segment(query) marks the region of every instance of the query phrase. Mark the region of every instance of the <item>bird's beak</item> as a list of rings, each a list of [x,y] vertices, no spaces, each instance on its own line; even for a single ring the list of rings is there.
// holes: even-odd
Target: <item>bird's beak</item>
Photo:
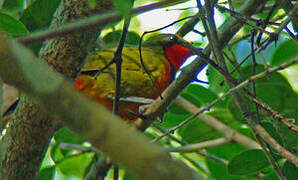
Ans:
[[[178,38],[177,44],[181,45],[183,45],[181,46],[186,45],[184,44],[188,42],[181,37],[181,36],[176,34],[176,35]]]

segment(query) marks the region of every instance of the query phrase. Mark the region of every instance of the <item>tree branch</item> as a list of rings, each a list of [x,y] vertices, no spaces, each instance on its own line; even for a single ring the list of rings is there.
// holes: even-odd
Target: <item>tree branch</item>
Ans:
[[[120,163],[139,177],[150,180],[153,179],[159,180],[160,179],[197,179],[195,172],[182,163],[174,160],[160,147],[151,143],[146,138],[117,117],[113,115],[107,110],[95,102],[88,100],[85,96],[74,90],[72,84],[63,79],[61,75],[52,71],[43,63],[36,59],[30,51],[20,46],[16,42],[0,36],[0,55],[1,59],[0,74],[1,78],[5,82],[13,85],[33,98],[45,109],[52,113],[56,117],[55,121],[59,120],[66,124],[69,128],[82,137],[90,141],[92,145],[99,149],[116,162]],[[120,148],[118,147],[131,147],[129,148]]]
[[[1,143],[4,144],[3,154],[0,158],[1,162],[0,167],[0,175],[1,179],[17,179],[21,177],[24,179],[34,179],[40,168],[41,163],[50,141],[54,133],[58,129],[56,122],[54,123],[50,109],[41,109],[39,104],[37,104],[28,97],[21,95],[20,100],[14,115],[10,120],[6,133]],[[47,62],[50,66],[66,76],[69,79],[74,79],[79,72],[82,65],[91,45],[93,45],[99,34],[100,27],[92,27],[83,32],[76,32],[70,33],[62,37],[59,37],[46,41],[40,51],[40,58],[43,62]],[[99,12],[104,12],[112,7],[109,1],[101,0],[93,10],[88,5],[88,0],[73,1],[71,0],[63,0],[57,9],[50,27],[52,29],[56,29],[67,22],[77,19],[81,19],[92,14]],[[43,83],[42,89],[48,89],[49,84],[44,83],[47,79],[42,79],[40,83]],[[33,69],[29,65],[27,69]]]
[[[219,138],[217,139],[211,140],[198,143],[190,144],[179,147],[173,147],[165,148],[167,151],[172,152],[178,152],[182,153],[191,152],[195,152],[201,149],[214,147],[229,143],[230,141],[225,138]]]
[[[174,80],[171,84],[162,94],[163,99],[158,98],[146,111],[144,114],[146,117],[145,121],[140,119],[136,123],[136,125],[139,129],[144,130],[158,117],[164,112],[166,108],[178,95],[194,78],[195,75],[199,73],[202,68],[207,65],[205,61],[201,61],[199,57],[198,59],[194,61],[188,66],[187,70],[185,69],[178,78]],[[223,48],[240,28],[244,24],[241,22],[239,22],[235,19],[229,18],[226,23],[219,32],[219,44],[220,48]],[[249,16],[255,13],[255,9],[260,5],[265,3],[265,1],[250,0],[245,2],[245,4],[239,8],[239,13]],[[208,45],[203,52],[205,55],[209,55],[211,50],[210,45]]]
[[[116,22],[121,20],[122,19],[122,15],[117,11],[115,12],[111,12],[104,14],[95,15],[91,17],[75,21],[75,22],[62,25],[61,27],[57,27],[53,29],[31,33],[30,35],[23,37],[18,38],[18,42],[22,43],[23,44],[29,44],[33,42],[40,41],[54,37],[67,35],[69,33],[79,31],[84,31],[89,29],[90,28],[98,27],[102,27],[110,23]],[[154,9],[159,8],[172,3],[177,2],[185,2],[185,0],[166,0],[162,1],[139,7],[132,9],[131,14],[132,15],[134,15],[146,12]],[[111,4],[108,9],[113,6]]]
[[[234,141],[242,145],[247,148],[252,149],[259,149],[260,147],[256,142],[249,138],[236,131],[223,123],[215,118],[209,115],[205,114],[201,114],[197,116],[197,117],[205,123],[219,132],[229,141]],[[193,114],[195,114],[200,111],[199,110],[196,106],[182,98],[177,98],[174,102],[185,109],[186,110]]]

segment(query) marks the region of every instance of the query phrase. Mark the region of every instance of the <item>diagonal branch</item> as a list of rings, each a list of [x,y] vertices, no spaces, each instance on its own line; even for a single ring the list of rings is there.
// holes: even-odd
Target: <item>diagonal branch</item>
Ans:
[[[186,145],[178,147],[173,147],[165,148],[167,151],[172,152],[178,152],[182,153],[191,152],[195,152],[201,149],[214,147],[229,143],[230,141],[225,138],[221,137],[223,138],[219,138],[202,142],[191,144]]]
[[[194,76],[200,72],[203,67],[207,65],[205,61],[200,61],[200,57],[194,61],[188,66],[187,70],[184,70],[178,78],[174,80],[171,84],[162,94],[163,99],[160,98],[156,99],[154,103],[148,108],[144,114],[146,117],[145,121],[140,119],[136,122],[136,126],[141,130],[144,130],[158,117],[164,112],[166,108],[178,95],[194,78]],[[226,23],[219,32],[219,45],[221,49],[229,42],[238,31],[242,27],[243,23],[239,22],[235,19],[229,18]],[[255,9],[260,5],[265,3],[265,1],[250,0],[245,2],[245,4],[239,8],[239,13],[249,16],[255,13]],[[210,45],[208,45],[203,52],[205,55],[209,55],[211,51]]]
[[[34,179],[40,168],[41,163],[50,141],[54,133],[59,127],[53,120],[50,109],[41,109],[40,105],[25,95],[21,95],[19,103],[14,115],[9,122],[9,126],[4,137],[1,142],[6,147],[2,149],[3,153],[0,159],[0,179],[17,179],[21,177],[24,179]],[[47,62],[53,68],[64,75],[69,79],[74,79],[78,73],[90,48],[94,43],[99,34],[100,27],[92,27],[83,32],[73,32],[61,37],[57,37],[47,41],[43,45],[40,51],[40,58],[43,62]],[[57,29],[66,22],[84,18],[98,12],[104,12],[111,8],[111,4],[104,0],[102,0],[96,5],[95,9],[91,9],[88,4],[88,0],[73,1],[71,0],[63,0],[55,13],[51,24],[50,29]],[[46,79],[42,79],[40,83],[44,83],[42,88],[47,88]],[[28,69],[33,68],[29,66]]]
[[[103,152],[115,161],[120,163],[139,177],[149,180],[154,179],[158,180],[165,179],[190,179],[198,179],[194,171],[184,164],[173,159],[160,147],[152,143],[140,133],[133,129],[127,124],[112,114],[102,106],[88,99],[79,92],[75,90],[71,83],[66,81],[61,75],[56,72],[50,70],[46,64],[41,62],[28,50],[20,46],[16,42],[0,36],[0,56],[1,58],[0,75],[4,82],[13,85],[36,100],[42,107],[52,113],[55,121],[61,121],[77,134],[86,139]],[[120,148],[118,147],[131,147],[129,148]],[[47,88],[43,87],[47,84]]]
[[[31,34],[27,36],[18,38],[18,42],[22,43],[23,44],[29,44],[33,42],[40,41],[51,38],[59,36],[66,35],[71,32],[84,31],[97,26],[102,27],[110,23],[116,22],[121,20],[122,19],[122,15],[118,12],[108,12],[110,13],[95,15],[91,17],[79,20],[75,22],[66,24],[62,26],[55,29],[48,30],[36,32]],[[132,9],[131,14],[134,15],[142,13],[158,8],[162,7],[169,4],[177,2],[182,3],[186,1],[184,0],[166,0],[162,1],[139,7]]]

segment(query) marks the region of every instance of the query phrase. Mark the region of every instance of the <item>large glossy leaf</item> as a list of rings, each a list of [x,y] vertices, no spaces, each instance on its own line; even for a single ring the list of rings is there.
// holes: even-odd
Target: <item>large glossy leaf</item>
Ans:
[[[85,153],[83,154],[74,155],[69,157],[68,157],[56,164],[57,169],[64,175],[74,175],[78,177],[83,179],[85,172],[86,169],[92,161],[94,154],[89,153]]]
[[[60,0],[37,0],[35,1],[23,11],[21,18],[20,16],[20,21],[21,21],[25,24],[29,31],[32,31],[46,27],[47,27],[52,19],[53,14],[58,6],[60,2]]]
[[[204,87],[198,84],[194,84],[194,83],[186,87],[186,89],[182,92],[189,94],[196,99],[202,104],[206,105],[210,103],[219,97],[213,92],[211,90]],[[225,101],[222,101],[215,105],[215,107],[225,107]]]
[[[271,163],[269,163],[265,154],[262,150],[254,149],[252,150],[248,150],[241,153],[236,156],[229,162],[228,167],[228,171],[230,174],[237,175],[246,175],[258,172],[259,171],[269,165]]]
[[[191,115],[189,114],[178,114],[170,112],[166,113],[161,124],[160,123],[161,127],[166,128],[171,128],[177,125],[186,119]]]
[[[270,62],[270,64],[276,66],[288,61],[296,57],[297,59],[298,55],[298,43],[294,40],[287,40],[280,44],[274,52],[272,58]]]
[[[227,170],[227,166],[217,162],[215,162],[207,158],[206,160],[211,176],[218,180],[252,180],[255,178],[250,178],[246,176],[238,176],[229,174]],[[226,144],[228,145],[224,145],[217,147],[210,148],[206,151],[209,153],[218,157],[222,158],[226,160],[230,160],[235,156],[241,152],[245,150],[246,149],[242,146],[238,144]]]
[[[16,19],[6,14],[0,12],[0,31],[3,31],[9,35],[14,36],[24,35],[24,34],[28,33],[28,31],[24,25],[23,23]]]
[[[214,139],[220,137],[220,133],[217,132],[200,120],[198,119],[194,119],[194,120],[190,122],[183,127],[178,130],[179,135],[183,138],[183,140],[189,143],[197,143],[203,141]]]

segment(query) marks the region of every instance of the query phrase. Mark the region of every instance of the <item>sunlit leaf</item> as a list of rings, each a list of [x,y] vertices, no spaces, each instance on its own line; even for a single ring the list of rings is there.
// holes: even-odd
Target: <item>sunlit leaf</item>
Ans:
[[[296,57],[297,59],[298,55],[298,43],[294,40],[287,40],[278,46],[276,50],[274,52],[272,58],[270,62],[270,64],[276,66],[286,62]]]
[[[78,177],[83,178],[86,169],[92,161],[94,154],[88,153],[84,153],[82,154],[74,155],[70,157],[67,157],[63,160],[59,162],[56,166],[59,171],[64,175],[74,175]]]

